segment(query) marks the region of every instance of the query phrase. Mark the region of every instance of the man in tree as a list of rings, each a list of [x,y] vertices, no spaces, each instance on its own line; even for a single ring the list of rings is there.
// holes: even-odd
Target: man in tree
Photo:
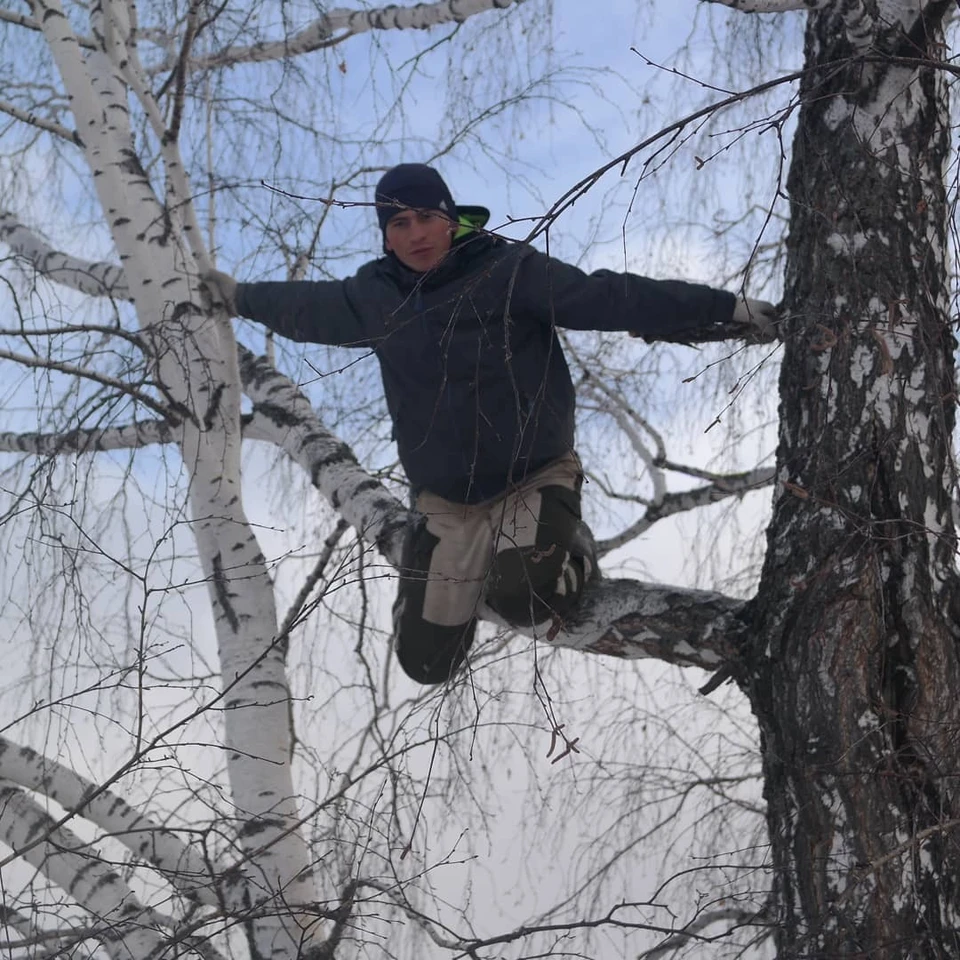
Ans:
[[[581,467],[574,450],[574,389],[555,328],[626,331],[646,339],[691,343],[738,337],[764,341],[774,337],[774,305],[700,285],[601,270],[589,275],[521,243],[511,243],[481,231],[490,213],[483,207],[458,207],[441,175],[424,164],[401,164],[386,172],[376,188],[375,199],[385,254],[343,281],[239,283],[217,270],[204,275],[208,290],[233,314],[256,320],[291,340],[373,349],[378,359],[400,458],[411,484],[418,519],[406,536],[394,620],[396,652],[404,671],[423,684],[442,683],[458,669],[472,644],[481,599],[512,625],[529,626],[565,618],[578,603],[586,583],[596,574],[596,562],[580,510]]]

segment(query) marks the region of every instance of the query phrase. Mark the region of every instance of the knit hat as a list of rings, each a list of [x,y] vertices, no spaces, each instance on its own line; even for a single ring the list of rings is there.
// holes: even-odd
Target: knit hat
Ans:
[[[376,188],[375,199],[380,230],[385,231],[388,221],[404,208],[439,210],[456,223],[458,219],[457,208],[449,189],[438,172],[425,164],[405,163],[393,167],[383,175]]]

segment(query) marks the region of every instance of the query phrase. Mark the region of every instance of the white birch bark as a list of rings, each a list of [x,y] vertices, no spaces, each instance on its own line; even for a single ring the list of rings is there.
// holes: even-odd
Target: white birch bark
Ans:
[[[50,798],[66,809],[75,812],[109,834],[129,849],[138,857],[152,864],[183,894],[206,904],[216,905],[220,902],[213,892],[210,871],[203,856],[181,840],[173,830],[156,823],[142,815],[114,792],[101,785],[90,782],[61,764],[36,752],[31,748],[18,745],[0,736],[0,778]]]
[[[184,66],[189,71],[242,63],[252,63],[286,59],[338,44],[354,36],[373,30],[425,30],[448,23],[460,23],[478,14],[519,4],[524,0],[438,0],[432,3],[420,3],[407,7],[393,5],[367,10],[334,9],[316,19],[295,34],[277,41],[233,46],[206,56],[191,57]],[[176,62],[172,57],[163,64],[161,70],[171,70]]]
[[[261,552],[244,513],[240,493],[239,387],[236,372],[236,350],[228,320],[205,315],[196,296],[194,255],[156,195],[133,149],[124,81],[104,50],[123,43],[107,36],[126,15],[120,7],[107,2],[105,17],[94,12],[93,32],[103,45],[84,58],[58,0],[37,0],[32,6],[67,90],[101,205],[124,267],[129,293],[156,359],[158,379],[182,420],[181,452],[187,472],[193,527],[214,608],[226,708],[224,714],[227,763],[242,846],[251,860],[244,871],[232,871],[226,883],[240,887],[230,899],[244,899],[252,906],[283,901],[283,910],[260,911],[252,924],[252,949],[258,957],[293,956],[311,940],[310,919],[297,909],[316,900],[305,842],[297,829],[297,810],[289,761],[288,696],[282,653],[271,644],[277,621],[272,588]]]
[[[98,937],[113,960],[143,960],[160,952],[165,939],[150,916],[150,912],[134,895],[118,874],[100,856],[97,850],[64,827],[60,827],[41,807],[22,790],[0,780],[0,837],[5,844],[67,893],[95,918],[100,932]]]
[[[122,268],[118,265],[105,262],[85,262],[55,250],[38,237],[36,233],[23,225],[10,211],[0,211],[0,240],[16,252],[18,256],[30,263],[38,273],[51,280],[92,296],[113,296],[119,299],[126,299],[128,295]]]

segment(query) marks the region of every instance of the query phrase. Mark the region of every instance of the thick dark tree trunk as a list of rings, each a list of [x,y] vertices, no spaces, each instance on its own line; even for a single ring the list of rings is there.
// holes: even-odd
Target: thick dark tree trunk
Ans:
[[[956,401],[947,270],[947,203],[943,179],[949,148],[946,84],[938,70],[877,61],[877,53],[939,56],[940,47],[922,39],[927,29],[885,23],[860,50],[873,59],[855,60],[841,14],[835,8],[810,14],[806,42],[807,66],[819,68],[806,79],[789,182],[792,210],[785,303],[788,316],[782,373],[778,487],[761,587],[753,612],[758,643],[745,684],[761,727],[781,958],[865,957],[875,960],[960,956],[960,671],[954,513],[955,475],[950,451]]]

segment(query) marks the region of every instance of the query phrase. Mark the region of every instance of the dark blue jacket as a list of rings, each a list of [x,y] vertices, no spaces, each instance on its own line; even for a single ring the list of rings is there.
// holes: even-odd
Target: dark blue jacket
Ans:
[[[630,331],[647,338],[689,342],[729,337],[735,295],[701,285],[657,280],[603,270],[589,274],[525,246],[474,233],[460,239],[439,267],[423,275],[409,270],[389,255],[366,264],[344,281],[239,283],[236,296],[238,314],[256,320],[291,340],[373,349],[380,363],[385,394],[402,463],[414,490],[426,489],[455,502],[472,503],[498,495],[512,482],[573,449],[575,393],[555,328]]]

